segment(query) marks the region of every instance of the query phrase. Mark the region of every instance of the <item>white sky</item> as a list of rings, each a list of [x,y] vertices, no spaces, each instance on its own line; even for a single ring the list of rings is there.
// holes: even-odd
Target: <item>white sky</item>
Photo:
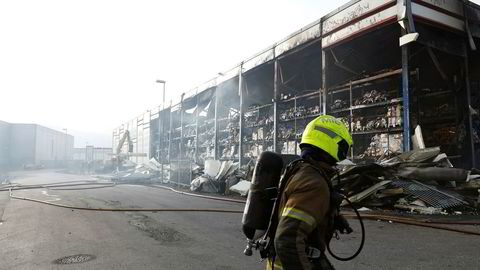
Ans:
[[[335,9],[349,1],[291,0],[193,1],[99,0],[41,0],[0,0],[0,90],[2,94],[0,101],[0,119],[9,122],[21,122],[36,123],[59,129],[66,128],[74,135],[77,147],[84,146],[86,142],[100,146],[111,146],[111,133],[114,128],[161,103],[161,85],[154,83],[156,79],[167,80],[167,100],[193,88],[268,46]]]

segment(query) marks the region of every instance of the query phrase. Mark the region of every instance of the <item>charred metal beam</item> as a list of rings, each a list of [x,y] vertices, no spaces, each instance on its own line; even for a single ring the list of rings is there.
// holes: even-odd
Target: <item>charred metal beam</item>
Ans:
[[[360,73],[348,67],[343,64],[343,61],[339,61],[334,53],[335,52],[331,49],[330,51],[333,57],[334,61],[334,65],[335,65],[340,68],[355,75],[359,75]]]
[[[408,53],[408,44],[401,47],[402,53],[402,90],[403,94],[404,118],[403,136],[404,144],[404,152],[410,151],[411,138],[410,135],[411,131],[410,130],[410,105],[409,76]],[[403,28],[402,30],[402,36],[406,32]]]
[[[290,79],[286,82],[284,81],[283,70],[282,66],[280,62],[278,62],[278,66],[279,72],[280,80],[282,84],[282,85],[287,83]]]
[[[218,160],[218,117],[219,97],[219,93],[220,87],[218,86],[216,86],[215,91],[215,102],[214,121],[214,160]]]
[[[405,0],[406,12],[408,23],[408,33],[412,33],[416,32],[413,17],[412,15],[411,0]]]
[[[470,29],[469,22],[468,14],[467,9],[467,5],[468,1],[464,0],[462,0],[463,4],[464,18],[465,28],[467,35],[467,36],[471,50],[476,51],[476,45],[475,43]]]
[[[431,48],[427,46],[427,49],[428,53],[436,68],[440,74],[443,80],[447,81],[448,79],[447,75],[445,73],[441,67],[440,63],[439,63],[438,59]]]
[[[468,53],[467,55],[464,59],[465,71],[465,83],[467,98],[467,104],[468,108],[467,109],[469,128],[469,139],[470,151],[472,163],[472,168],[476,168],[475,147],[473,137],[473,128],[472,115],[470,111],[471,105],[471,90],[470,86],[469,67],[469,62]]]
[[[199,133],[199,111],[200,109],[199,104],[199,100],[198,89],[197,87],[195,97],[196,95],[196,111],[195,118],[196,116],[195,123],[195,145],[194,160],[197,164],[198,162],[198,151]]]
[[[242,166],[243,152],[243,139],[244,113],[244,94],[243,71],[243,61],[240,65],[239,72],[238,87],[238,91],[240,99],[239,110],[239,143],[238,147],[239,147],[238,151],[239,157],[239,167]]]
[[[297,74],[292,75],[290,78],[285,81],[283,81],[281,82],[283,87],[284,86],[285,86],[293,80],[297,78],[299,73],[295,73]]]
[[[277,148],[277,143],[278,143],[277,139],[278,135],[278,96],[280,80],[279,79],[279,61],[277,57],[274,62],[274,78],[273,109],[274,118],[273,135],[273,151],[275,152],[279,152]]]
[[[169,122],[169,132],[168,149],[168,163],[171,164],[171,143],[173,138],[172,137],[173,124],[172,107],[172,100],[170,100],[170,105]]]
[[[164,112],[165,102],[163,99],[163,106],[162,104],[163,109],[159,109],[161,108],[159,106],[158,121],[158,148],[157,153],[158,151],[157,161],[160,162],[161,166],[161,181],[163,184],[164,178],[164,158],[162,154],[164,152],[164,148],[163,144],[164,140],[164,118],[163,120]]]
[[[322,99],[321,97],[322,103],[322,111],[325,116],[326,112],[326,91],[327,93],[326,85],[327,87],[326,80],[326,55],[325,50],[322,50],[322,66],[321,70],[322,74],[321,73],[322,79]]]
[[[183,93],[181,94],[180,111],[180,139],[179,152],[178,159],[181,160],[183,159],[183,136],[184,130],[183,126],[184,114],[183,115],[184,107],[184,99],[185,93]]]

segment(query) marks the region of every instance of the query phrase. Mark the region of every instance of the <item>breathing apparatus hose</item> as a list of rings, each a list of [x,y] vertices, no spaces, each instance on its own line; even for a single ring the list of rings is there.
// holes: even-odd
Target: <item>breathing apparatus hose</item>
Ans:
[[[44,204],[57,207],[70,209],[75,210],[88,210],[93,211],[116,212],[203,212],[226,213],[243,213],[243,210],[221,209],[199,208],[98,208],[86,207],[74,206],[56,203],[51,202],[47,201],[24,197],[20,197],[16,196],[10,191],[10,198],[15,199],[22,200]]]
[[[73,206],[55,203],[29,198],[14,196],[12,190],[37,189],[46,188],[48,189],[59,188],[59,190],[71,186],[84,186],[99,185],[96,187],[81,187],[75,188],[75,190],[112,187],[116,183],[100,183],[92,181],[84,181],[90,183],[79,183],[80,181],[71,181],[75,184],[65,184],[69,182],[61,182],[36,185],[28,185],[10,184],[1,188],[0,191],[5,191],[10,192],[10,197],[14,199],[29,201],[57,207],[80,210],[120,212],[176,212],[206,212],[229,213],[243,213],[243,210],[217,209],[198,209],[186,208],[182,209],[168,208],[92,208]],[[436,223],[447,225],[449,222],[444,222],[416,220],[411,218],[399,217],[389,215],[371,214],[365,214],[361,217],[358,211],[354,208],[349,200],[344,198],[353,209],[356,214],[345,214],[345,218],[355,218],[359,219],[362,231],[362,242],[360,248],[354,255],[344,259],[352,259],[358,255],[364,244],[365,234],[363,219],[376,220],[391,221],[407,225],[419,226],[424,227],[443,230],[472,235],[480,236],[480,232],[437,225]],[[220,201],[246,203],[241,200],[236,200],[202,195],[180,191],[174,189],[169,187],[153,185],[159,188],[161,188],[187,196],[193,196],[206,199],[212,199]],[[451,225],[478,225],[480,222],[451,222]],[[343,260],[330,252],[330,247],[326,246],[329,252],[335,259]]]
[[[13,194],[13,190],[43,189],[43,188],[53,190],[82,190],[115,187],[117,184],[113,182],[104,182],[106,183],[90,181],[72,181],[71,185],[66,182],[41,184],[33,185],[28,185],[10,184],[9,186],[1,188],[0,191],[9,191],[9,197],[13,199],[28,201],[52,206],[74,210],[100,211],[107,212],[199,212],[222,213],[243,213],[243,210],[229,209],[201,208],[105,208],[85,207],[56,203],[48,201],[25,197],[20,197]],[[193,196],[197,194],[192,194],[175,190],[167,187],[158,186],[180,194]],[[219,198],[208,196],[197,195],[197,197],[203,197],[209,199],[223,200]],[[241,202],[238,200],[222,199],[225,201],[234,202]]]
[[[332,252],[330,247],[330,243],[327,244],[327,249],[330,255],[334,258],[340,261],[349,261],[353,259],[358,256],[361,252],[364,246],[365,240],[365,229],[362,217],[361,216],[350,200],[345,196],[343,196],[345,201],[351,206],[355,213],[357,218],[359,221],[361,228],[361,234],[362,234],[360,246],[354,254],[348,257],[341,257],[337,255],[336,255]]]

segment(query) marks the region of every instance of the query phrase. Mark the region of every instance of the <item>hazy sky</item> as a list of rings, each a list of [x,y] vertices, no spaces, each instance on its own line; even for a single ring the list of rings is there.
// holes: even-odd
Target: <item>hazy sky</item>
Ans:
[[[58,0],[18,0],[12,1],[0,0],[0,90],[2,94],[0,101],[0,120],[11,122],[23,122],[36,123],[60,129],[67,128],[76,138],[76,146],[81,146],[88,142],[100,146],[110,146],[112,129],[161,103],[161,86],[155,83],[156,79],[167,80],[167,100],[193,88],[243,60],[349,1],[291,0],[244,0],[162,1],[84,0],[80,1]]]

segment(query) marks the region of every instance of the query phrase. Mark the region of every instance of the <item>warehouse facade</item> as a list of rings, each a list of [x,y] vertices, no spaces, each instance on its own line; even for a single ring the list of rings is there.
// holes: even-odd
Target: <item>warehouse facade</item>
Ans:
[[[28,165],[42,165],[48,167],[53,167],[65,165],[66,161],[71,160],[73,152],[74,137],[65,133],[35,124],[27,124],[9,123],[0,121],[0,169],[9,168],[19,168]]]
[[[417,126],[421,126],[426,147],[440,146],[457,167],[472,167],[478,164],[480,145],[477,131],[480,124],[478,117],[480,80],[480,7],[468,1],[452,0],[441,1],[427,0],[354,0],[261,52],[243,61],[238,65],[181,96],[179,101],[150,110],[115,129],[113,133],[113,147],[117,145],[125,130],[129,130],[135,153],[146,153],[148,157],[131,157],[132,161],[142,163],[153,157],[170,167],[170,177],[189,180],[183,173],[187,174],[192,163],[202,164],[206,159],[231,160],[243,165],[253,161],[263,151],[267,150],[288,154],[298,154],[301,135],[306,124],[317,116],[327,114],[341,118],[353,134],[354,146],[350,157],[357,162],[375,161],[412,149],[411,136]]]

